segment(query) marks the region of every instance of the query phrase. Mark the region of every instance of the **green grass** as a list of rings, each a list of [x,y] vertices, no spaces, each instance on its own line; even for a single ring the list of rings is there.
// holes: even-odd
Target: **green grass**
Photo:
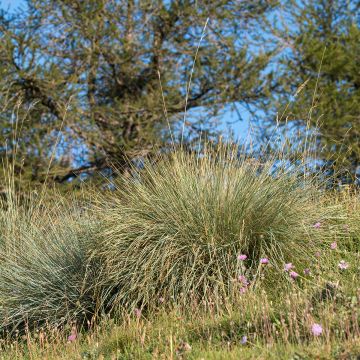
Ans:
[[[11,189],[0,211],[0,300],[1,358],[48,359],[254,359],[326,359],[333,358],[356,359],[360,354],[360,282],[360,203],[358,194],[347,190],[334,193],[322,191],[320,187],[294,170],[280,169],[273,171],[273,162],[257,163],[249,159],[237,159],[233,150],[223,147],[216,150],[208,150],[203,157],[180,152],[159,158],[154,164],[146,163],[142,170],[133,169],[132,176],[115,183],[115,190],[94,193],[81,204],[52,193],[51,202],[33,195],[26,201],[19,201]],[[284,265],[291,262],[299,276],[293,281],[284,269]],[[314,336],[311,330],[314,323],[320,324],[323,330],[321,336]],[[269,258],[269,265],[260,265],[259,260],[263,257]],[[339,261],[346,261],[348,268],[340,270]],[[244,275],[250,283],[246,286],[238,278]],[[237,259],[238,254],[247,254],[245,262]],[[68,342],[69,334],[76,334],[76,340]],[[329,247],[334,241],[337,245],[336,250]],[[321,222],[320,228],[313,227],[316,222]],[[304,274],[304,268],[310,269],[310,274]],[[248,342],[242,344],[245,335]]]
[[[2,246],[0,253],[0,330],[7,332],[24,331],[26,327],[32,328],[36,326],[46,327],[61,326],[72,321],[90,318],[94,315],[96,303],[93,295],[94,289],[92,282],[94,269],[93,265],[88,260],[88,242],[92,237],[93,222],[85,215],[80,215],[65,209],[69,204],[59,197],[58,202],[47,209],[34,206],[29,208],[27,204],[20,206],[10,199],[1,213],[3,233]],[[37,204],[35,199],[32,204]]]
[[[154,165],[147,162],[141,171],[134,169],[133,179],[116,182],[116,190],[106,194],[99,194],[96,214],[99,219],[99,239],[93,256],[102,264],[104,285],[108,289],[113,288],[109,296],[113,307],[124,307],[128,309],[158,307],[160,299],[176,303],[213,302],[215,298],[219,304],[239,295],[239,288],[243,285],[238,280],[239,276],[246,276],[252,287],[260,286],[275,289],[289,284],[291,279],[283,270],[285,263],[293,263],[300,274],[316,260],[315,253],[328,246],[339,231],[344,215],[340,206],[325,204],[323,197],[312,182],[305,180],[298,172],[279,169],[274,173],[274,161],[262,163],[236,158],[237,150],[221,147],[215,151],[207,150],[203,156],[178,152],[166,158],[162,158]],[[269,258],[271,266],[261,266],[259,260],[265,257]],[[243,262],[237,260],[238,254],[246,254],[247,260]],[[313,228],[316,222],[323,223],[320,229]]]
[[[241,303],[220,311],[214,309],[194,308],[189,309],[177,308],[169,311],[162,308],[148,316],[126,315],[120,319],[103,321],[100,325],[89,331],[79,333],[77,340],[69,344],[66,339],[72,329],[46,335],[40,332],[29,334],[22,343],[15,340],[6,344],[2,353],[5,359],[13,357],[39,359],[200,359],[235,359],[239,358],[282,359],[341,359],[356,359],[360,352],[358,317],[358,309],[354,306],[349,308],[334,298],[323,299],[316,309],[311,309],[312,297],[308,294],[295,289],[282,298],[278,298],[276,303],[268,299],[265,293],[248,293]],[[339,291],[344,296],[351,296],[353,289],[350,281],[338,277],[344,287]],[[320,337],[314,337],[310,331],[313,321],[320,323],[324,331]],[[349,270],[350,274],[355,275],[354,262]],[[240,343],[245,334],[248,338],[246,344]]]

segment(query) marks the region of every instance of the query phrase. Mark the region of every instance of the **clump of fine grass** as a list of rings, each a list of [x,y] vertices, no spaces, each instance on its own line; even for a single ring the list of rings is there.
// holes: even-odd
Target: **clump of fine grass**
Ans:
[[[10,194],[7,203],[1,209],[2,238],[0,252],[0,330],[8,332],[13,330],[20,331],[38,326],[59,327],[69,322],[88,319],[95,313],[96,301],[92,283],[94,266],[87,261],[88,246],[93,226],[92,222],[86,215],[74,215],[69,209],[69,204],[58,198],[58,203],[47,209],[33,202],[31,208],[26,204],[20,205],[14,201]]]
[[[263,163],[244,158],[239,159],[237,150],[222,146],[217,149],[207,150],[200,154],[178,151],[154,164],[146,162],[141,170],[134,169],[133,177],[115,183],[116,189],[109,195],[99,195],[98,215],[100,219],[99,240],[93,256],[100,259],[103,269],[103,279],[112,303],[130,308],[155,306],[162,301],[187,303],[195,301],[220,301],[238,295],[239,287],[237,280],[240,275],[246,275],[252,284],[261,283],[262,274],[259,258],[266,257],[270,260],[269,273],[265,280],[274,286],[284,282],[283,267],[285,263],[292,262],[300,272],[312,260],[317,249],[331,241],[331,232],[312,227],[317,222],[325,223],[334,216],[333,209],[325,207],[316,189],[294,170],[290,171],[286,168],[274,170],[274,161]],[[248,257],[244,263],[236,259],[240,253]]]

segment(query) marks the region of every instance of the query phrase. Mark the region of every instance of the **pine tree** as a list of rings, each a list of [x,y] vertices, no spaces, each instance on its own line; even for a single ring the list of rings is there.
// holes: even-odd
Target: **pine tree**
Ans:
[[[318,155],[323,161],[323,166],[329,174],[335,175],[335,180],[347,183],[355,181],[359,175],[360,153],[360,9],[360,1],[334,0],[292,0],[283,2],[283,10],[274,31],[282,49],[277,72],[277,80],[281,85],[276,93],[273,109],[281,114],[283,109],[287,107],[287,111],[282,120],[291,121],[298,126],[304,127],[308,124],[311,129],[319,128],[317,135]]]
[[[235,2],[224,0],[209,1],[187,0],[162,1],[146,0],[90,0],[27,0],[27,11],[13,15],[2,13],[0,24],[0,64],[1,143],[6,145],[1,148],[2,157],[18,151],[18,167],[35,181],[43,181],[51,157],[50,178],[63,183],[80,175],[109,170],[111,162],[121,166],[136,155],[150,152],[153,145],[169,141],[169,124],[176,138],[181,133],[185,106],[188,112],[198,109],[199,117],[191,116],[186,123],[186,139],[193,139],[200,134],[210,135],[217,117],[230,103],[239,102],[245,105],[256,105],[266,98],[268,90],[265,79],[261,74],[267,65],[273,50],[262,45],[259,30],[276,2],[260,0]],[[17,126],[18,143],[9,139]],[[52,153],[53,145],[58,140],[57,151]],[[193,79],[187,95],[189,77]],[[195,53],[197,58],[191,75]],[[208,26],[203,34],[205,22]],[[164,102],[166,106],[166,117],[164,113]]]

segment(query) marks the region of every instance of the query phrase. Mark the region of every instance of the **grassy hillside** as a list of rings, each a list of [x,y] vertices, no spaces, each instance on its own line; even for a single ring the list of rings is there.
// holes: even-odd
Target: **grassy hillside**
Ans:
[[[10,182],[0,213],[1,235],[0,266],[0,320],[2,358],[59,359],[169,359],[173,358],[194,359],[308,359],[356,359],[360,354],[360,290],[359,286],[360,234],[360,203],[358,194],[349,188],[331,192],[325,191],[318,177],[304,176],[301,168],[275,158],[260,162],[249,158],[239,158],[237,149],[222,146],[199,154],[189,154],[180,151],[134,169],[129,177],[113,182],[107,191],[87,191],[82,200],[71,200],[54,193],[32,194],[25,200],[16,196]]]

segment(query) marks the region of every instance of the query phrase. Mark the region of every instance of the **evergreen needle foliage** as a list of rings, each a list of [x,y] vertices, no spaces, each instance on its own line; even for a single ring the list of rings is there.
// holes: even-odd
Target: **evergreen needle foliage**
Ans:
[[[184,140],[191,141],[206,133],[209,137],[217,134],[217,118],[235,101],[252,107],[267,99],[271,90],[267,88],[270,79],[261,77],[274,52],[260,29],[268,27],[266,18],[276,6],[277,1],[271,0],[231,1],[227,0],[193,1],[74,0],[70,1],[27,0],[24,11],[9,13],[0,11],[0,94],[0,158],[5,160],[16,148],[18,153],[16,168],[17,176],[34,184],[43,182],[51,156],[53,144],[61,134],[56,158],[51,162],[49,181],[69,186],[75,184],[78,176],[96,177],[98,171],[109,171],[111,162],[126,166],[128,158],[151,152],[153,144],[168,146],[168,123],[178,130],[186,102],[187,111],[192,110],[192,126],[187,128]],[[14,126],[14,112],[19,122],[16,147],[9,139]],[[162,95],[166,104],[168,122],[164,120]],[[186,87],[193,62],[192,86]],[[208,26],[202,37],[204,25],[208,20]],[[198,46],[197,62],[193,58]]]
[[[275,273],[269,277],[272,283],[281,284],[284,262],[292,262],[299,269],[306,267],[319,247],[331,239],[331,234],[312,226],[318,221],[325,221],[333,216],[334,209],[324,206],[318,192],[297,173],[282,169],[274,171],[274,162],[261,163],[250,159],[239,159],[237,150],[221,146],[216,150],[206,150],[200,154],[179,151],[155,164],[146,163],[141,171],[134,169],[134,176],[117,184],[116,191],[111,191],[110,196],[100,194],[98,212],[100,219],[99,242],[94,256],[101,259],[107,289],[111,288],[112,304],[130,308],[156,305],[162,299],[184,303],[200,300],[205,301],[222,300],[237,293],[236,280],[242,271],[246,271],[254,282],[261,277],[259,259],[266,256],[271,260],[267,271]],[[239,253],[248,255],[244,268],[237,259]]]

